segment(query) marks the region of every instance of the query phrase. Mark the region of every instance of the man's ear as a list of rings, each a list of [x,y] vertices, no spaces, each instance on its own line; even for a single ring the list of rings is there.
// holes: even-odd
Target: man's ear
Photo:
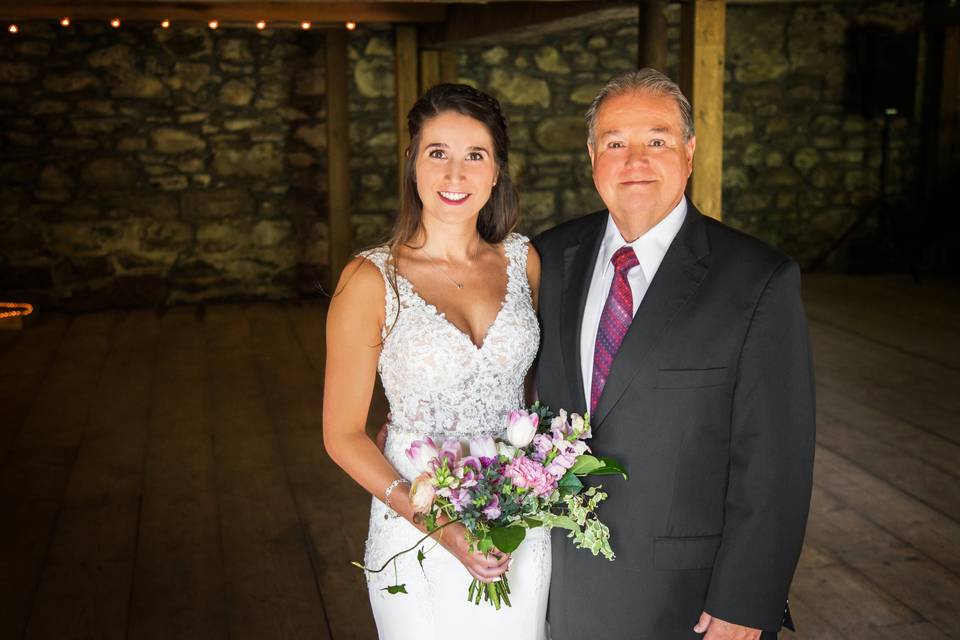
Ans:
[[[592,141],[588,141],[587,144],[587,149],[590,160],[592,165],[594,161],[594,149]]]
[[[688,176],[692,173],[693,163],[693,159],[696,146],[696,136],[691,136],[690,140],[685,143],[686,148],[687,152]]]

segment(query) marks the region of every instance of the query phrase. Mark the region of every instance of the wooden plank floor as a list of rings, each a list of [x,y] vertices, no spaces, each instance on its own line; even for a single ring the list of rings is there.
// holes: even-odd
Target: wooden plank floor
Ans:
[[[369,498],[331,463],[322,448],[320,425],[325,307],[318,303],[259,304],[172,308],[163,312],[121,311],[75,316],[47,313],[21,331],[0,333],[0,494],[0,638],[287,638],[374,639],[362,575],[347,562],[362,557]],[[960,636],[955,619],[960,584],[960,283],[938,281],[916,286],[900,277],[856,278],[820,275],[805,278],[805,293],[815,349],[818,393],[818,444],[813,502],[806,544],[791,596],[800,639],[940,639]],[[386,409],[381,395],[371,409],[370,430],[382,421]]]

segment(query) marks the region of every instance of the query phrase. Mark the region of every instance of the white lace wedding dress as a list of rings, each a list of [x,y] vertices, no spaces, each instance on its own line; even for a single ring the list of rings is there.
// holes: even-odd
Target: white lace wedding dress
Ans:
[[[527,238],[513,233],[502,244],[509,262],[507,291],[500,310],[479,347],[416,292],[409,281],[397,274],[398,297],[390,281],[392,262],[385,246],[362,254],[383,272],[386,284],[386,327],[378,368],[392,413],[384,454],[402,476],[411,480],[417,475],[404,453],[412,441],[429,436],[439,443],[448,438],[466,439],[485,434],[503,437],[508,411],[524,406],[523,379],[538,350],[539,332],[526,273]],[[367,574],[371,604],[381,640],[439,640],[479,638],[501,640],[543,640],[546,636],[546,609],[550,575],[550,538],[543,529],[532,529],[514,555],[508,575],[512,606],[497,611],[482,600],[479,606],[466,601],[470,576],[460,561],[429,539],[423,546],[427,554],[421,570],[414,551],[398,558],[396,572],[392,566],[378,574]],[[376,497],[372,501],[365,565],[377,568],[398,551],[412,546],[423,534],[402,518],[388,517],[388,509]],[[406,584],[407,594],[388,594],[383,588],[396,583]]]

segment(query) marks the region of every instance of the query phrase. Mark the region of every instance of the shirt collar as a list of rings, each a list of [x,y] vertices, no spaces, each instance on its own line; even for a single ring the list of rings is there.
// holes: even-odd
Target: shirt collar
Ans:
[[[611,261],[613,254],[622,247],[629,244],[634,249],[647,282],[653,278],[669,247],[682,225],[686,215],[688,206],[685,195],[670,213],[644,234],[632,242],[628,243],[622,237],[611,215],[609,213],[603,239],[598,256],[603,266],[603,275],[606,275],[606,271],[613,268]]]

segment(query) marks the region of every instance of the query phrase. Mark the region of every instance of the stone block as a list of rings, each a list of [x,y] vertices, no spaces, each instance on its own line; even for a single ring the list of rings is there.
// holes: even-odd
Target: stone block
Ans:
[[[487,64],[493,66],[499,65],[501,63],[509,56],[509,52],[503,46],[496,46],[484,51],[481,55],[482,60]]]
[[[319,96],[326,94],[326,86],[325,69],[318,67],[314,67],[297,74],[295,82],[294,94],[300,96]]]
[[[555,47],[549,46],[542,46],[534,55],[534,59],[537,66],[540,70],[548,73],[563,74],[568,74],[570,71],[570,66],[563,58],[560,53]]]
[[[374,58],[362,58],[355,63],[353,76],[357,89],[361,96],[368,98],[393,97],[395,93],[395,76],[392,61],[381,57]]]
[[[549,219],[555,216],[558,212],[555,193],[552,191],[534,191],[525,191],[521,193],[521,217],[528,221],[539,221]]]
[[[188,130],[163,127],[155,129],[149,133],[153,146],[158,152],[166,154],[178,154],[206,149],[206,141],[201,137]]]
[[[25,62],[16,62],[0,61],[0,83],[24,83],[29,81],[36,77],[38,72],[37,68]]]
[[[180,191],[186,189],[190,183],[186,175],[175,174],[173,175],[154,176],[149,179],[149,184],[164,191]]]
[[[127,161],[116,158],[98,158],[87,163],[82,167],[81,176],[84,182],[96,188],[110,190],[131,188],[137,184],[138,174],[136,168]]]
[[[750,183],[747,173],[744,169],[727,164],[723,168],[723,189],[740,189],[748,187]]]
[[[810,175],[810,180],[814,187],[823,189],[836,188],[839,184],[841,175],[835,168],[819,166],[812,171]]]
[[[280,175],[283,170],[283,157],[274,144],[268,143],[261,143],[238,148],[232,147],[220,147],[214,150],[212,167],[215,174],[224,177],[239,176],[266,177]]]
[[[91,73],[84,71],[77,71],[63,74],[54,74],[48,75],[43,78],[43,82],[44,88],[53,93],[70,93],[82,91],[91,88],[98,87],[100,83],[99,79]]]
[[[834,150],[826,151],[825,155],[828,161],[841,164],[862,166],[864,158],[864,151],[856,149],[845,149],[843,150]]]
[[[820,153],[815,149],[810,147],[806,147],[795,152],[793,156],[793,166],[802,172],[805,173],[817,165],[820,161]]]
[[[540,147],[547,151],[554,152],[583,150],[586,143],[587,132],[583,118],[576,116],[560,116],[543,119],[535,128],[535,139]]]
[[[175,64],[173,75],[169,76],[165,81],[170,88],[175,90],[186,89],[187,91],[195,93],[201,89],[208,83],[215,79],[211,77],[209,64],[179,61]]]
[[[250,82],[234,79],[226,82],[221,88],[219,94],[219,101],[223,104],[230,106],[240,107],[249,105],[254,95],[254,89]]]
[[[123,81],[111,90],[111,96],[116,97],[138,98],[144,99],[162,98],[168,96],[168,90],[158,78],[150,75],[139,73],[131,73],[123,79]]]
[[[519,106],[531,106],[535,105],[545,108],[550,105],[550,90],[546,81],[521,73],[496,68],[491,71],[490,78],[490,87],[497,96],[507,104]]]
[[[217,52],[220,59],[232,62],[251,62],[255,59],[251,52],[249,44],[246,40],[231,38],[219,42],[217,46]]]
[[[254,225],[251,236],[254,243],[259,247],[263,248],[280,246],[288,242],[292,236],[293,229],[291,223],[287,220],[261,220]]]
[[[600,83],[590,83],[578,86],[571,92],[569,97],[572,103],[582,105],[589,105],[600,90],[604,84]]]
[[[31,103],[28,107],[28,112],[32,115],[37,116],[59,114],[66,112],[69,108],[66,102],[52,100],[42,100]]]
[[[133,48],[125,44],[117,44],[90,53],[87,57],[87,63],[94,68],[105,69],[115,74],[122,74],[124,70],[128,70],[134,67],[136,60]]]
[[[294,138],[302,142],[311,148],[319,150],[326,149],[327,143],[327,127],[325,123],[314,125],[303,125],[297,128],[294,133]]]
[[[237,188],[225,188],[216,190],[194,191],[183,194],[181,201],[181,210],[186,220],[200,219],[234,218],[252,215],[255,209],[254,202],[246,190]]]

